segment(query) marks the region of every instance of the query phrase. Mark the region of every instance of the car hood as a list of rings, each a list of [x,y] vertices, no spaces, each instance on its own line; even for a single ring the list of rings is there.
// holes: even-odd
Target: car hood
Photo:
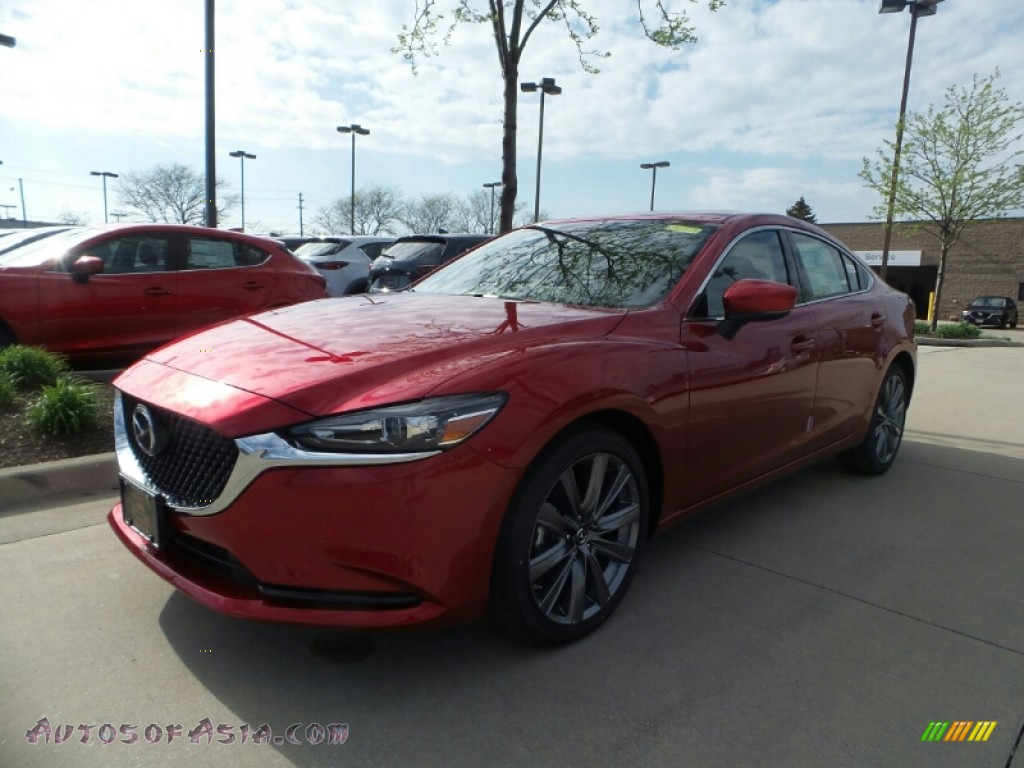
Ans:
[[[627,313],[619,310],[592,309],[479,297],[399,293],[308,302],[239,319],[190,335],[148,355],[144,364],[156,364],[264,397],[314,416],[421,398],[454,376],[507,355],[520,355],[531,349],[601,337],[610,333]],[[181,410],[180,398],[153,391],[154,374],[136,377],[130,368],[115,384],[154,404],[171,401]]]

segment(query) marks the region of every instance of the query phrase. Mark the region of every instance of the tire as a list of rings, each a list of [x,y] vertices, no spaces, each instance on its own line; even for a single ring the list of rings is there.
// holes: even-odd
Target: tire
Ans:
[[[906,374],[900,366],[894,365],[886,373],[876,398],[867,435],[859,445],[837,456],[841,465],[850,470],[872,476],[884,474],[893,464],[902,441],[909,393]]]
[[[0,326],[0,350],[12,345],[15,343],[14,338],[1,323]]]
[[[529,642],[547,645],[560,645],[580,639],[601,625],[613,612],[629,589],[646,536],[649,518],[649,495],[646,476],[638,453],[624,437],[610,429],[589,425],[569,430],[549,445],[527,471],[508,509],[497,543],[492,582],[492,611],[512,633]]]

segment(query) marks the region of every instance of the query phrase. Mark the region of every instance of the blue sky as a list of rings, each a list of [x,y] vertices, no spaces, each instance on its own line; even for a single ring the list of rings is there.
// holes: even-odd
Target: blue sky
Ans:
[[[876,0],[732,0],[714,15],[701,3],[673,2],[691,12],[700,40],[680,51],[661,50],[642,38],[631,1],[592,0],[587,4],[601,25],[595,45],[612,53],[596,76],[584,72],[562,27],[547,23],[528,44],[520,80],[555,77],[564,94],[546,100],[541,208],[555,217],[647,209],[651,176],[639,163],[668,160],[672,167],[658,171],[657,209],[740,209],[782,211],[802,194],[824,223],[865,221],[878,200],[857,176],[862,160],[894,135],[910,21],[909,14],[878,15]],[[350,138],[336,133],[336,126],[359,123],[372,131],[357,138],[357,185],[393,186],[409,197],[435,193],[468,194],[501,177],[501,79],[493,43],[483,26],[461,27],[437,57],[420,60],[417,74],[392,50],[401,24],[411,20],[414,0],[220,0],[217,4],[217,170],[237,193],[239,164],[227,154],[239,148],[258,156],[246,164],[246,221],[250,230],[298,231],[298,195],[303,193],[307,227],[318,209],[349,193]],[[101,183],[90,170],[125,172],[178,162],[204,170],[204,3],[200,0],[90,0],[6,0],[0,8],[0,32],[17,37],[17,48],[0,48],[0,203],[20,217],[19,178],[30,219],[55,219],[66,210],[102,223]],[[942,101],[945,89],[1001,68],[1001,85],[1015,101],[1024,101],[1024,4],[1015,0],[945,0],[936,15],[919,21],[909,108],[917,112]],[[518,143],[520,199],[533,209],[538,109],[537,95],[521,94]],[[117,210],[117,181],[109,182],[110,210]],[[238,226],[238,209],[221,225]]]

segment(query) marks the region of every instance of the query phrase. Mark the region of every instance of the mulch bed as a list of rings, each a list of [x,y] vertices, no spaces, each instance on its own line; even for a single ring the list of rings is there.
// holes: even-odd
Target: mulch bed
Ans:
[[[113,429],[113,388],[107,383],[96,383],[97,391],[100,397],[99,421],[96,427],[79,435],[56,436],[34,430],[25,423],[24,413],[35,394],[18,397],[13,405],[0,408],[0,468],[25,465],[112,451],[114,446]]]

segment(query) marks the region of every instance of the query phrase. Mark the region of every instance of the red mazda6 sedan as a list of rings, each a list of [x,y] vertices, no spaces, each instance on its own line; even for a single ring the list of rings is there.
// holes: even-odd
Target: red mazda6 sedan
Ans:
[[[490,608],[514,633],[534,641],[559,644],[582,637],[608,618],[625,595],[649,535],[732,495],[830,455],[865,475],[885,472],[896,458],[915,375],[914,310],[910,300],[881,281],[842,245],[815,226],[779,215],[704,214],[636,215],[545,222],[508,233],[466,254],[404,291],[307,303],[238,320],[187,337],[148,356],[119,376],[116,447],[124,490],[108,521],[124,544],[151,569],[203,605],[236,617],[345,627],[437,626],[476,619]]]
[[[143,353],[193,330],[236,316],[326,296],[324,278],[272,240],[216,229],[172,224],[129,224],[98,228],[74,228],[0,254],[0,347],[12,343],[43,346],[76,362],[114,363],[135,360]]]

